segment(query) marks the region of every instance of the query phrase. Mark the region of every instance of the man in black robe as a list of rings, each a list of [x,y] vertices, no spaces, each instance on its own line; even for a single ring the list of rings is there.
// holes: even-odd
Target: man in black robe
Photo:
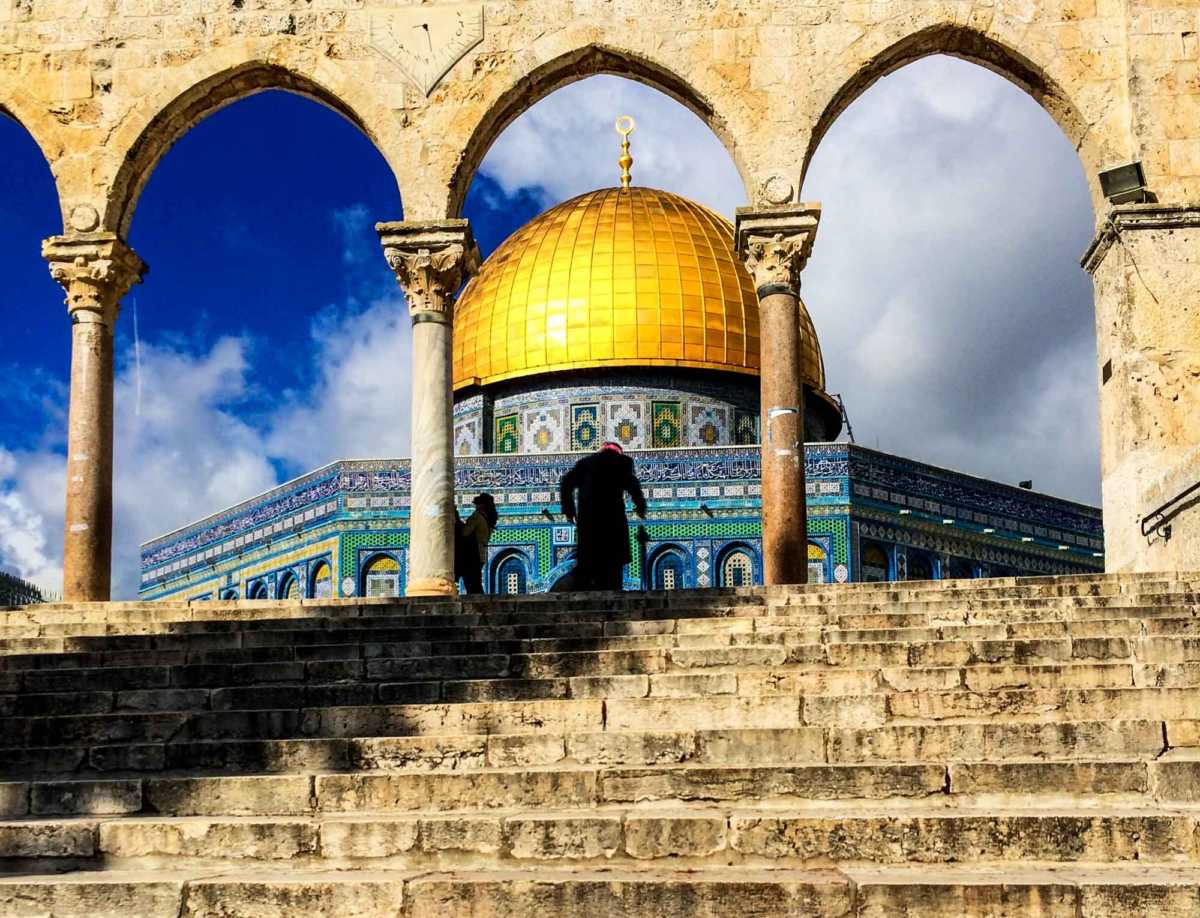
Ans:
[[[606,443],[598,452],[580,459],[562,479],[560,491],[561,509],[565,517],[577,527],[576,566],[573,573],[573,588],[580,590],[621,590],[623,586],[623,568],[631,559],[624,494],[628,492],[639,517],[645,519],[646,503],[631,460],[617,443]]]

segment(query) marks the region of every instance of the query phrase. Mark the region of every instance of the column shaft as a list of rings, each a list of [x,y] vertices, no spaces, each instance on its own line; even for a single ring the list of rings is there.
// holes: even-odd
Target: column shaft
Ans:
[[[762,537],[764,582],[768,584],[794,584],[807,582],[807,540],[804,450],[804,405],[800,366],[800,333],[798,299],[794,292],[774,292],[760,298],[761,350],[761,416]]]
[[[413,325],[413,370],[411,492],[409,536],[409,568],[406,593],[411,596],[448,595],[455,593],[454,558],[454,474],[452,433],[451,324],[443,321],[420,321]]]
[[[454,595],[457,591],[454,570],[455,491],[452,426],[453,398],[452,336],[453,296],[478,266],[479,254],[466,219],[429,222],[405,221],[379,223],[376,227],[388,262],[403,289],[413,323],[411,500],[409,523],[409,560],[406,593],[411,596]]]
[[[146,274],[147,267],[119,237],[109,232],[90,232],[44,240],[41,254],[49,263],[52,277],[63,286],[72,326],[72,352],[68,433],[63,596],[66,601],[105,601],[110,598],[112,553],[113,405],[113,332],[121,297]]]
[[[113,414],[113,328],[96,313],[81,311],[73,315],[64,547],[64,599],[71,601],[106,601],[110,595],[112,531]]]
[[[736,246],[753,279],[759,296],[760,338],[762,545],[764,584],[806,584],[808,576],[804,440],[805,419],[799,303],[800,275],[810,255],[821,211],[816,204],[781,204],[758,209],[742,208],[737,211]]]

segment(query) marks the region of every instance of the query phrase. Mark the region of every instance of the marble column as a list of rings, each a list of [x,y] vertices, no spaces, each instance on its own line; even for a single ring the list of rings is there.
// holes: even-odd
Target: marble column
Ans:
[[[113,422],[113,329],[119,310],[119,299],[146,273],[146,266],[120,238],[110,233],[84,233],[45,239],[42,251],[54,279],[64,287],[72,329],[72,351],[68,432],[63,596],[66,601],[105,601],[110,598],[112,534]]]
[[[406,296],[413,327],[412,357],[411,500],[409,523],[409,558],[406,593],[410,596],[456,595],[454,568],[454,498],[452,358],[453,300],[460,287],[479,266],[479,254],[466,219],[429,222],[404,221],[376,224],[386,258]]]
[[[754,281],[760,302],[760,369],[763,560],[764,584],[806,584],[808,575],[804,448],[804,393],[801,372],[801,329],[799,317],[800,275],[810,253],[821,211],[817,205],[788,204],[759,209],[742,208],[737,211],[736,245]]]

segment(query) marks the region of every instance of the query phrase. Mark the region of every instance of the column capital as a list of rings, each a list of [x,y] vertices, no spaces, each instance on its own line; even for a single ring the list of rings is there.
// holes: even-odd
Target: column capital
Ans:
[[[51,275],[66,291],[66,306],[75,321],[91,321],[111,325],[116,321],[120,300],[134,284],[140,283],[149,268],[116,233],[97,232],[50,237],[42,242],[42,254],[48,263]]]
[[[404,292],[413,322],[428,321],[450,323],[452,316],[452,296],[477,269],[481,259],[467,219],[440,221],[398,221],[375,224],[387,262]]]
[[[820,205],[800,203],[758,208],[737,208],[735,239],[737,252],[751,274],[760,297],[773,292],[798,292],[800,288],[800,275],[811,253],[821,212]]]

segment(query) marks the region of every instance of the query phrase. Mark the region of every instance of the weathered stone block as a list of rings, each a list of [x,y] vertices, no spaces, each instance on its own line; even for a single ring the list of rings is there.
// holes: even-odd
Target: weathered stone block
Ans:
[[[564,859],[583,860],[610,858],[623,848],[622,822],[620,817],[558,817],[516,816],[505,820],[504,832],[506,845],[512,857],[517,859],[554,860]]]

